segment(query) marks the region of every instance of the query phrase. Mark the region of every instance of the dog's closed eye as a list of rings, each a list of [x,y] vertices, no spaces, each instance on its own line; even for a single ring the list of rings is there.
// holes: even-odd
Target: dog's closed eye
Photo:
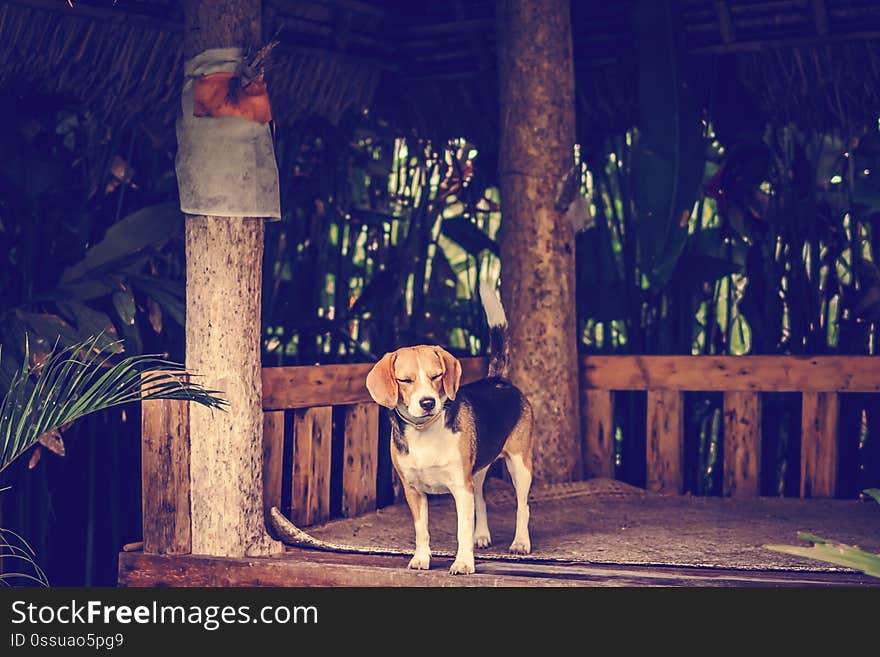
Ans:
[[[405,378],[407,379],[402,379],[398,378],[397,381],[399,383],[404,383],[406,384],[413,383],[413,379]]]

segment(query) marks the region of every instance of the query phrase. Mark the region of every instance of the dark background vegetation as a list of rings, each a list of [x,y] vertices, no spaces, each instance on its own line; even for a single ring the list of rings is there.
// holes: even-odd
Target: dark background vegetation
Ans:
[[[587,70],[595,82],[579,87],[577,169],[589,216],[577,234],[577,291],[581,353],[660,354],[876,354],[880,312],[880,272],[874,262],[880,243],[880,109],[875,86],[877,55],[870,47],[791,48],[766,56],[687,57],[648,3],[639,3],[631,31],[644,38],[613,70]],[[423,123],[399,121],[393,87],[382,87],[374,107],[349,109],[332,123],[322,118],[296,119],[275,126],[284,218],[268,225],[263,266],[263,353],[265,366],[369,361],[402,344],[443,343],[460,357],[483,353],[486,331],[474,291],[480,277],[495,281],[501,272],[496,239],[502,222],[497,185],[497,149],[491,87],[471,92],[471,102],[483,104],[483,123],[462,121],[458,101],[419,107]],[[0,310],[0,383],[24,356],[26,334],[32,355],[99,331],[124,339],[128,353],[165,353],[182,363],[184,310],[182,218],[176,206],[173,139],[155,133],[146,115],[117,123],[93,112],[74,94],[45,93],[27,78],[6,79],[0,135]],[[139,408],[101,413],[66,430],[63,457],[41,447],[41,458],[22,459],[1,476],[13,488],[0,494],[0,524],[27,537],[53,585],[113,585],[117,553],[124,543],[140,540],[140,483]],[[841,402],[841,497],[880,484],[880,404],[870,395],[843,395]],[[798,395],[764,395],[764,495],[797,495],[800,411]],[[720,495],[721,396],[717,394],[688,393],[686,487],[693,494]],[[617,405],[617,476],[634,484],[644,484],[644,394],[626,393]]]

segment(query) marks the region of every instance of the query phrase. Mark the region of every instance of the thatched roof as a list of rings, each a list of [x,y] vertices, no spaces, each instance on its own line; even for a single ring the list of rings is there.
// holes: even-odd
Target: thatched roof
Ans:
[[[414,128],[427,135],[466,135],[490,149],[496,137],[495,1],[491,0],[452,0],[442,3],[405,0],[265,0],[264,34],[277,34],[282,43],[280,61],[269,82],[275,116],[281,125],[315,115],[337,123],[346,113],[370,106],[400,129]],[[772,119],[791,119],[825,128],[846,128],[877,114],[880,109],[880,4],[873,0],[672,0],[694,87],[707,106],[741,102],[743,112],[755,112]],[[96,113],[114,123],[138,121],[162,133],[170,127],[176,112],[182,62],[182,8],[178,0],[73,0],[72,8],[66,0],[9,0],[0,5],[0,89],[23,83],[44,92],[65,94],[83,101]],[[635,99],[633,11],[637,0],[573,0],[572,13],[580,133],[587,136],[627,127],[633,122]]]

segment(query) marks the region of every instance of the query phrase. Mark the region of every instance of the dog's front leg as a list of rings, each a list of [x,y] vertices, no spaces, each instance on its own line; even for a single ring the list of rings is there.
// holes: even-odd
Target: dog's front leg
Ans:
[[[431,555],[428,525],[428,511],[427,496],[413,487],[404,483],[404,493],[414,521],[416,547],[414,555],[407,566],[411,569],[426,570],[430,568]]]
[[[456,557],[450,569],[450,574],[469,574],[475,572],[474,557],[474,495],[473,484],[454,487],[451,491],[455,501],[457,513],[457,539],[458,543]]]

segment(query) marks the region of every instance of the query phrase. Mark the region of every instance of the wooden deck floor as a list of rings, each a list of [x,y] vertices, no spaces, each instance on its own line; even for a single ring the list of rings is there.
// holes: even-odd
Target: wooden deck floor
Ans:
[[[119,581],[121,586],[144,587],[236,587],[240,586],[299,587],[329,586],[340,587],[533,587],[538,586],[647,587],[651,586],[726,587],[779,587],[878,586],[878,581],[858,573],[796,570],[757,571],[736,569],[606,564],[582,564],[486,562],[478,564],[478,573],[467,576],[450,576],[447,571],[452,559],[435,559],[431,571],[412,571],[405,568],[406,560],[400,557],[327,553],[300,549],[289,549],[281,556],[248,559],[195,556],[159,556],[133,552],[120,554]]]
[[[824,563],[773,552],[763,547],[769,543],[796,543],[796,531],[806,531],[880,553],[880,505],[852,500],[806,500],[787,498],[715,498],[657,495],[610,480],[595,480],[536,489],[531,497],[533,555],[528,560],[510,561],[497,560],[513,533],[513,498],[503,481],[487,482],[490,527],[497,546],[477,554],[477,574],[451,577],[447,572],[455,545],[455,511],[448,497],[430,498],[429,519],[435,556],[430,572],[407,571],[408,557],[400,555],[333,553],[294,547],[275,557],[242,559],[189,556],[158,556],[133,553],[120,554],[119,583],[123,586],[480,586],[487,587],[506,586],[879,586],[880,580]],[[397,505],[354,519],[338,520],[307,529],[316,538],[361,548],[407,550],[412,548],[412,523],[405,505]]]

